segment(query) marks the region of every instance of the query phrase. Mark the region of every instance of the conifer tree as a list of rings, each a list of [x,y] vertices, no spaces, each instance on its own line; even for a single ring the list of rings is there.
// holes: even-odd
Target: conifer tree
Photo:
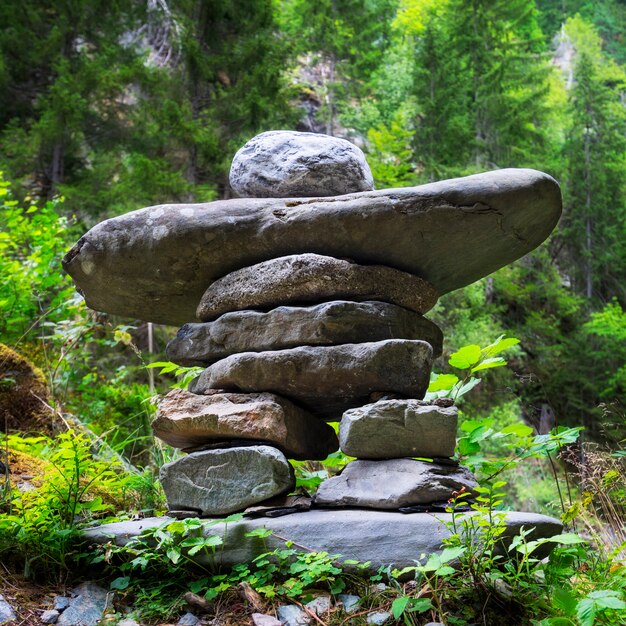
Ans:
[[[567,163],[566,209],[563,234],[573,261],[572,272],[580,292],[590,299],[596,297],[605,302],[615,295],[626,302],[626,248],[624,225],[626,221],[626,183],[624,179],[626,168],[626,110],[621,102],[621,95],[626,87],[626,74],[603,55],[600,49],[600,40],[592,27],[579,19],[570,24],[571,28],[586,29],[586,36],[576,38],[579,48],[574,73],[574,86],[570,94],[570,123],[565,151]]]

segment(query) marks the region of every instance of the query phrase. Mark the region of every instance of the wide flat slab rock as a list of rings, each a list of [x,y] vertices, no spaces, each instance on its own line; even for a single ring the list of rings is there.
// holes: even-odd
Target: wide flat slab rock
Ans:
[[[364,459],[376,459],[410,457],[451,457],[455,451],[458,411],[456,407],[442,407],[425,404],[418,400],[390,399],[347,410],[342,417],[339,430],[340,449],[347,455]]]
[[[212,515],[225,515],[242,510],[252,505],[289,491],[296,485],[292,467],[281,452],[271,446],[261,446],[239,447],[195,452],[162,466],[160,470],[160,480],[165,493],[169,509],[179,511],[192,510],[203,516]]]
[[[249,141],[236,153],[231,166],[229,177],[231,187],[240,197],[309,197],[330,196],[374,190],[372,173],[362,151],[356,146],[346,140],[322,134],[291,131],[268,131],[258,135]]]
[[[398,305],[421,314],[431,309],[437,303],[438,295],[430,284],[418,277],[392,268],[379,265],[362,265],[345,260],[322,255],[308,253],[275,258],[231,273],[214,282],[203,295],[196,313],[200,321],[209,321],[227,312],[249,309],[267,309],[283,304],[314,303],[342,299],[359,301],[378,300]]]
[[[230,566],[240,563],[249,563],[257,556],[277,548],[284,548],[284,541],[277,536],[317,551],[324,551],[330,554],[340,554],[345,559],[355,559],[361,562],[371,561],[370,570],[375,571],[381,566],[391,565],[397,568],[412,566],[422,555],[438,552],[443,548],[442,540],[450,536],[449,526],[453,515],[444,513],[424,513],[402,514],[397,512],[364,510],[336,510],[328,509],[303,512],[276,518],[253,518],[225,524],[207,525],[204,535],[220,535],[225,543],[210,559],[211,564]],[[165,517],[155,517],[146,519],[108,524],[84,531],[83,535],[87,540],[103,544],[112,540],[120,546],[147,530],[176,520]],[[532,538],[548,537],[561,533],[563,526],[558,520],[547,516],[529,513],[507,512],[505,537],[510,538],[518,534],[521,528],[533,529]],[[246,533],[258,528],[265,528],[276,533],[264,539],[257,537],[245,537]],[[199,553],[195,558],[206,564],[208,557]]]
[[[178,332],[176,337],[168,343],[166,351],[169,360],[184,366],[208,365],[229,355],[244,352],[257,352],[290,348],[306,345],[313,346],[324,346],[397,339],[424,340],[432,346],[434,359],[442,353],[442,332],[433,322],[416,313],[389,303],[372,301],[364,302],[336,301],[306,307],[280,306],[268,312],[240,311],[224,314],[213,322],[185,324]]]
[[[407,458],[382,460],[358,460],[348,463],[339,475],[329,478],[321,484],[315,497],[315,502],[317,506],[340,507],[352,506],[377,509],[392,510],[419,505],[446,502],[453,498],[453,493],[463,491],[471,493],[478,484],[470,471],[462,466],[420,461]]]
[[[410,340],[386,340],[386,341],[325,347],[312,347],[306,346],[285,350],[235,354],[213,364],[191,383],[190,391],[202,394],[214,389],[249,393],[265,391],[289,398],[315,415],[330,420],[339,420],[342,413],[347,409],[367,403],[372,392],[387,392],[415,398],[422,398],[428,385],[432,359],[432,348],[427,342]]]
[[[173,389],[161,400],[152,427],[155,435],[172,446],[183,449],[197,447],[208,443],[240,439],[265,442],[280,449],[287,457],[300,460],[322,460],[338,448],[337,436],[331,427],[285,399],[269,393],[242,394],[224,393],[209,395],[199,395],[180,389]]]
[[[145,208],[100,223],[83,236],[64,258],[63,265],[92,309],[159,323],[177,325],[194,320],[196,308],[208,285],[229,272],[280,256],[310,252],[353,260],[362,264],[381,264],[417,275],[431,283],[440,294],[460,288],[525,255],[544,241],[556,225],[561,213],[561,195],[557,182],[545,173],[527,169],[506,169],[414,187],[391,189],[314,199],[235,199],[202,204],[164,205]]]

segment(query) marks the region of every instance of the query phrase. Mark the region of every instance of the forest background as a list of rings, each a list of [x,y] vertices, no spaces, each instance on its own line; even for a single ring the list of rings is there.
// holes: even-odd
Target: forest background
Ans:
[[[364,149],[379,188],[412,185],[504,167],[530,167],[550,173],[562,184],[564,216],[549,241],[521,260],[468,287],[443,297],[431,316],[445,332],[444,358],[465,344],[487,345],[502,333],[521,339],[510,359],[512,367],[499,370],[461,405],[466,419],[488,418],[498,429],[524,420],[542,434],[557,425],[584,426],[583,438],[615,446],[626,436],[626,175],[626,2],[620,0],[245,0],[4,0],[0,5],[0,163],[4,178],[0,188],[0,338],[41,366],[51,390],[49,424],[67,411],[140,466],[154,459],[149,426],[154,373],[145,364],[163,360],[164,346],[175,330],[88,311],[60,266],[60,259],[79,236],[98,221],[143,206],[173,202],[204,202],[229,197],[228,171],[234,152],[259,131],[281,128],[320,132],[347,138]],[[512,494],[518,508],[548,509],[554,493],[539,486],[543,465],[519,475]],[[157,392],[173,381],[157,377]]]

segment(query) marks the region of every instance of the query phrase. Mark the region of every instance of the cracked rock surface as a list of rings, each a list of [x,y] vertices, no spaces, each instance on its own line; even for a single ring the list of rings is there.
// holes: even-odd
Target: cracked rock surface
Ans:
[[[270,446],[260,445],[256,446],[210,450],[195,452],[163,466],[160,471],[160,478],[170,510],[191,510],[203,515],[224,515],[243,510],[249,506],[289,491],[296,485],[292,467],[280,451]]]
[[[196,307],[207,288],[217,279],[233,271],[277,257],[295,254],[312,253],[351,259],[358,263],[384,265],[422,277],[443,294],[466,285],[525,255],[544,241],[557,223],[562,209],[559,185],[548,175],[531,169],[506,169],[414,187],[390,189],[322,198],[270,198],[234,199],[201,204],[160,205],[139,210],[101,222],[84,235],[65,257],[63,264],[92,309],[153,322],[176,325],[194,320]]]
[[[267,312],[249,311],[238,311],[224,314],[213,322],[185,324],[167,346],[167,355],[169,360],[184,366],[207,365],[235,353],[286,349],[304,345],[319,346],[378,341],[389,339],[405,339],[424,340],[432,346],[434,359],[442,353],[442,332],[433,322],[418,314],[393,304],[371,301],[363,302],[336,301],[306,307],[280,306]]]
[[[230,185],[239,197],[275,197],[279,198],[333,196],[356,192],[374,190],[372,173],[363,153],[358,147],[346,140],[321,134],[291,131],[269,131],[260,134],[249,141],[235,154],[229,176]]]
[[[466,467],[426,462],[405,458],[382,460],[358,460],[350,462],[339,475],[326,480],[320,486],[315,498],[315,503],[320,506],[333,507],[352,506],[388,510],[393,510],[402,507],[439,502],[447,502],[452,496],[453,492],[461,490],[472,491],[478,484],[472,474]]]
[[[321,460],[338,449],[338,441],[333,429],[324,422],[312,416],[286,399],[267,393],[245,394],[223,393],[211,395],[197,395],[181,389],[173,389],[161,400],[152,427],[155,435],[176,448],[193,448],[207,443],[243,439],[266,442],[278,448],[290,458],[301,460]]]
[[[450,457],[454,454],[458,416],[457,408],[453,406],[445,408],[426,404],[418,400],[410,400],[393,399],[385,400],[348,410],[343,414],[340,425],[339,436],[341,450],[347,455],[360,458],[371,459],[410,457]]]
[[[197,310],[197,317],[203,321],[211,320],[227,312],[250,309],[265,309],[284,304],[320,302],[342,299],[357,301],[376,300],[392,303],[421,314],[431,309],[437,301],[438,295],[430,284],[416,276],[387,267],[378,265],[367,266],[336,258],[315,254],[301,254],[277,258],[235,271],[214,282],[203,295]]]
[[[390,392],[413,398],[422,398],[428,385],[432,359],[432,347],[424,341],[404,340],[387,340],[385,341],[325,347],[304,346],[285,350],[234,354],[210,366],[190,386],[191,392],[202,394],[214,389],[243,392],[271,392],[290,399],[317,416],[336,421],[346,409],[368,403],[372,392]]]

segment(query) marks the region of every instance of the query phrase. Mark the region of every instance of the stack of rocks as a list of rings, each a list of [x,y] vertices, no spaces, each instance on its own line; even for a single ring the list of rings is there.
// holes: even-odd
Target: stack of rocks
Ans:
[[[430,405],[415,399],[384,399],[374,403],[346,411],[340,422],[340,445],[343,452],[358,459],[349,463],[341,474],[322,483],[316,497],[316,504],[332,508],[350,506],[408,512],[445,509],[450,499],[457,493],[466,493],[470,498],[477,483],[469,470],[450,459],[454,453],[456,439],[457,407]],[[415,459],[427,457],[428,461]]]
[[[315,505],[413,511],[443,505],[455,491],[472,491],[476,484],[470,472],[452,461],[457,419],[454,406],[424,404],[433,358],[441,353],[442,332],[424,316],[440,295],[470,283],[529,252],[549,236],[562,210],[558,185],[551,177],[533,170],[504,170],[413,188],[373,191],[372,175],[361,151],[346,141],[319,135],[281,131],[259,134],[236,154],[231,171],[231,185],[240,198],[201,205],[170,205],[151,207],[103,222],[89,231],[66,256],[63,263],[93,309],[169,324],[184,324],[166,351],[173,362],[206,367],[188,391],[174,390],[161,403],[154,424],[154,434],[189,454],[163,468],[161,478],[170,508],[213,517],[243,510],[292,491],[295,477],[287,459],[322,459],[338,448],[356,458],[341,474],[322,483]],[[327,421],[341,421],[338,439]]]
[[[386,509],[445,502],[454,491],[474,485],[471,475],[449,463],[425,463],[404,457],[450,457],[455,449],[456,409],[425,406],[420,401],[428,384],[433,356],[441,353],[442,333],[422,315],[437,302],[436,288],[418,276],[383,265],[366,265],[327,255],[304,253],[274,258],[233,271],[210,284],[200,300],[196,313],[201,322],[185,324],[167,349],[169,359],[181,365],[207,365],[189,391],[174,390],[161,403],[153,426],[156,436],[190,454],[162,468],[161,480],[171,510],[219,515],[241,510],[292,490],[295,476],[287,459],[320,460],[338,448],[337,436],[325,420],[338,421],[345,410],[341,433],[345,453],[362,458],[395,460],[351,463],[340,477],[326,483],[316,502],[323,506],[363,506]],[[237,153],[231,171],[231,186],[241,195],[301,197],[343,194],[372,188],[372,175],[360,150],[344,140],[304,133],[272,132],[258,136]],[[375,397],[404,398],[384,400],[358,408]]]

